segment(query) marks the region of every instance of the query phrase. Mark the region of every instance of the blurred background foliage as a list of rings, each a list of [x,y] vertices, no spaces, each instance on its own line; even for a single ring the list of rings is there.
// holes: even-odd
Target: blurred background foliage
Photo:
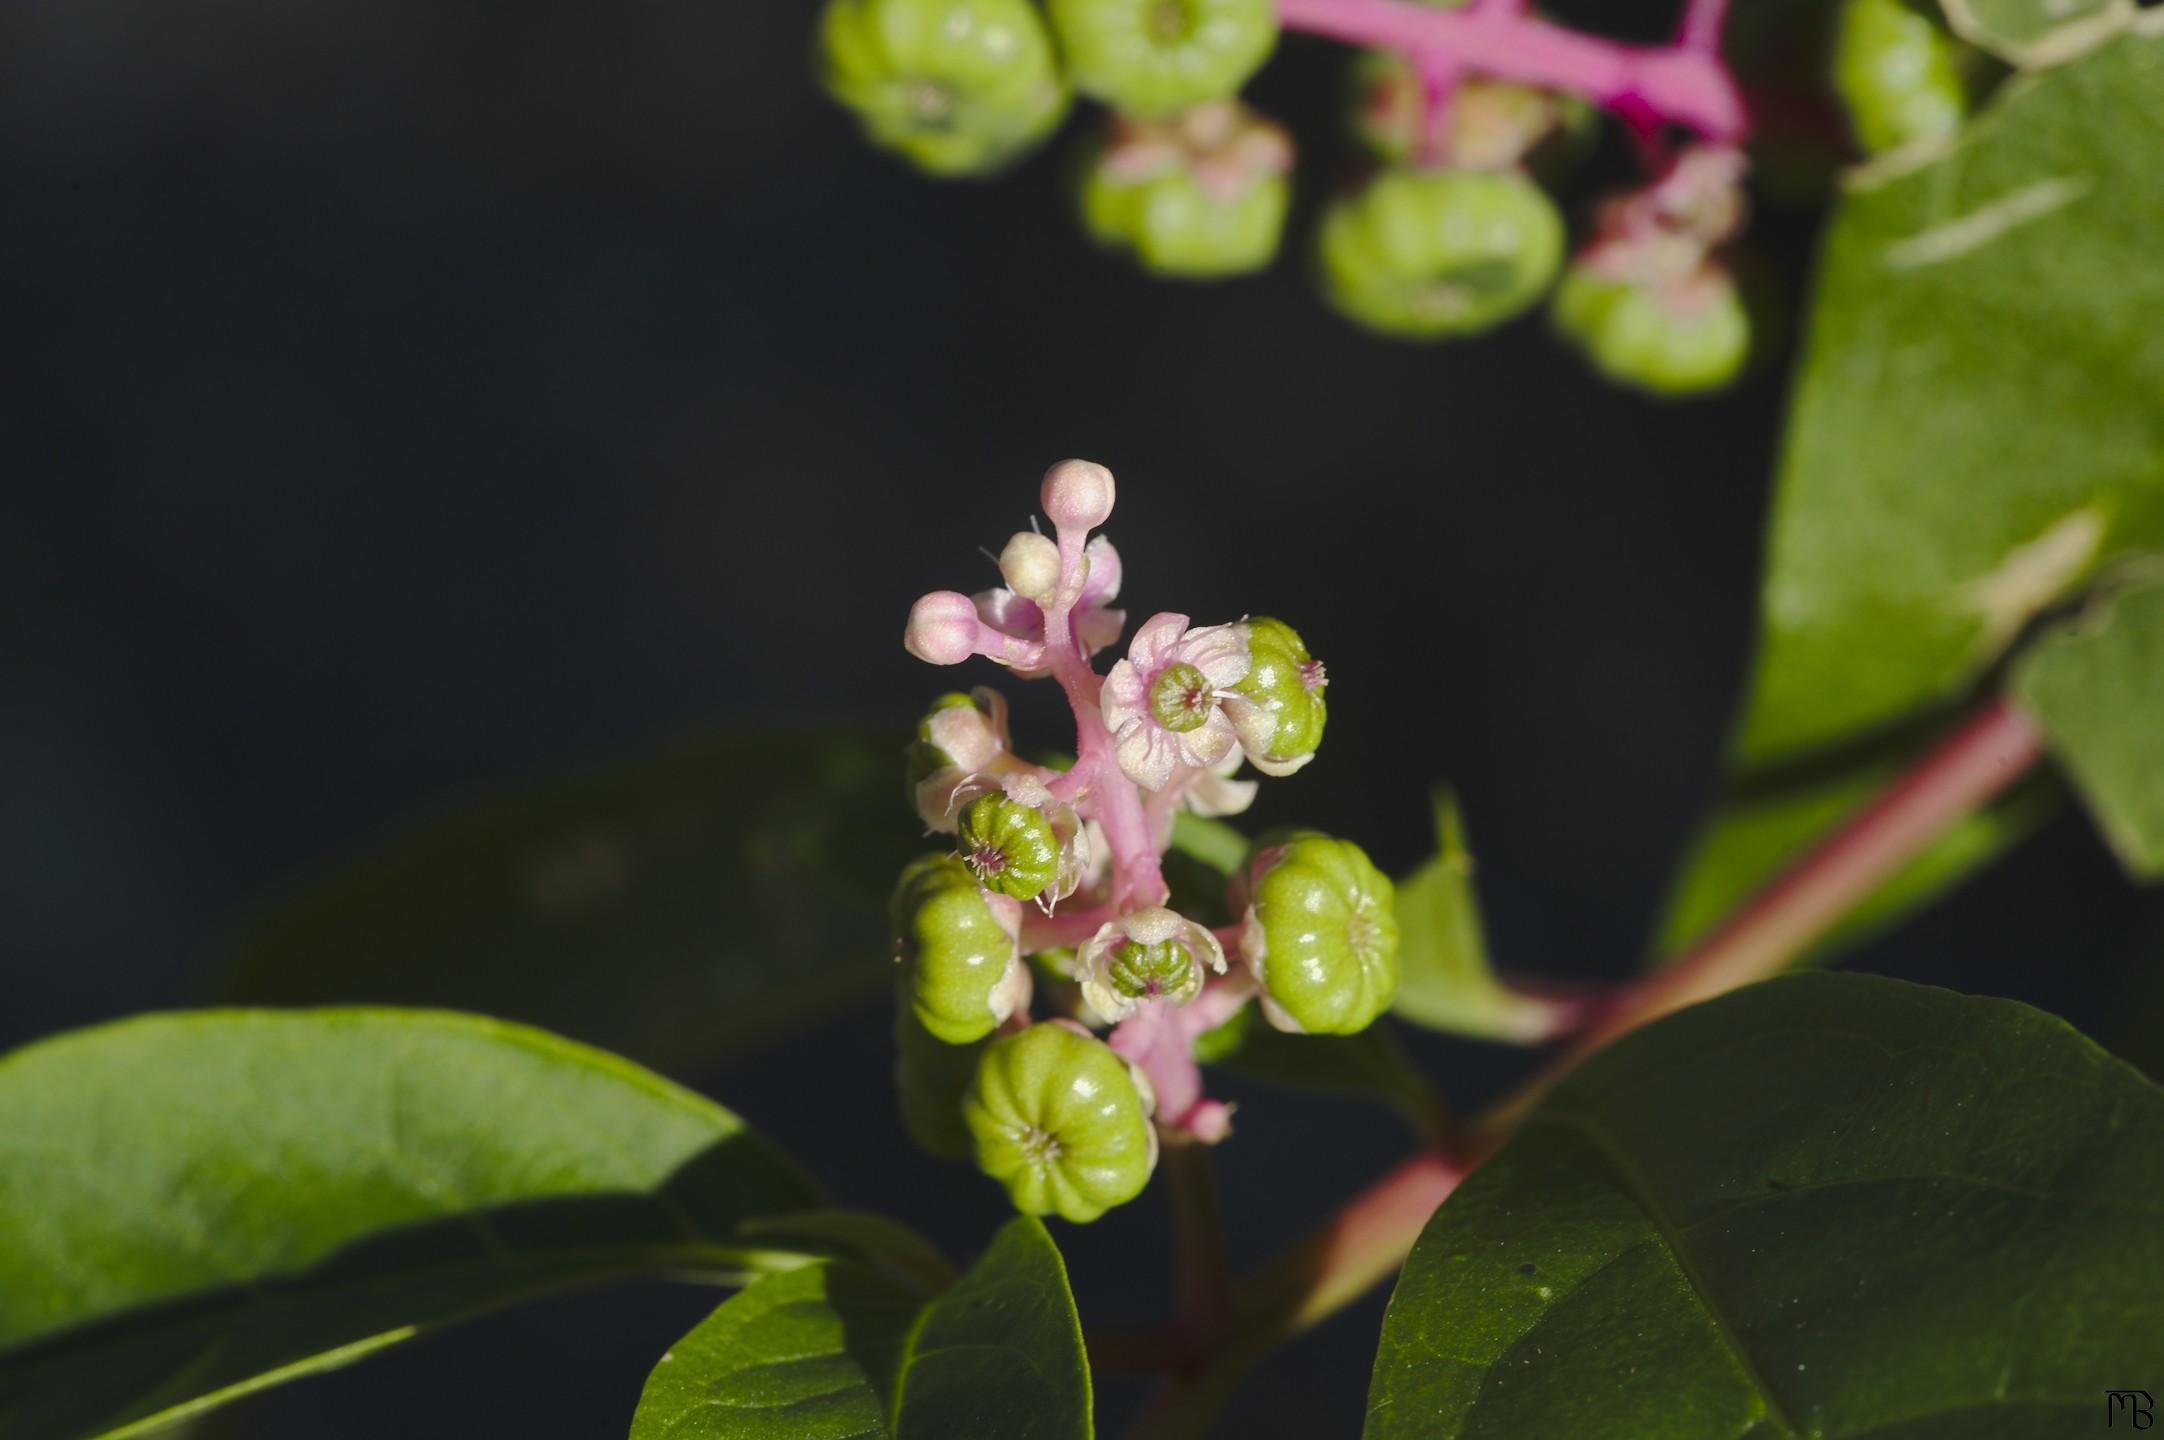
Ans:
[[[1665,408],[1604,388],[1538,331],[1425,350],[1372,340],[1319,307],[1298,254],[1262,278],[1200,289],[1153,284],[1092,253],[1066,213],[1058,146],[997,185],[931,186],[865,147],[805,77],[810,6],[76,3],[0,19],[0,163],[15,203],[0,236],[0,1045],[136,1010],[202,1002],[242,966],[268,898],[471,794],[615,764],[649,778],[648,847],[524,850],[549,894],[602,894],[652,870],[696,925],[725,927],[762,855],[805,884],[875,873],[914,838],[898,777],[883,813],[856,806],[844,861],[785,846],[746,847],[768,802],[611,759],[657,747],[706,757],[801,718],[896,734],[949,679],[901,653],[902,615],[914,594],[991,583],[976,550],[1023,521],[1046,463],[1073,452],[1118,472],[1124,503],[1110,528],[1128,563],[1126,600],[1231,619],[1248,610],[1295,622],[1332,666],[1332,742],[1256,816],[1358,836],[1395,873],[1432,851],[1430,785],[1447,781],[1463,804],[1493,949],[1507,969],[1576,979],[1633,970],[1713,791],[1752,637],[1762,525],[1788,359],[1718,401]],[[664,1009],[682,1048],[641,1055],[722,1097],[853,1204],[885,1207],[967,1254],[1005,1211],[991,1185],[918,1156],[892,1115],[886,1014],[840,979],[824,1021],[798,1041],[713,1064],[698,1040],[778,1038],[719,982],[660,995],[612,973],[539,972],[564,956],[606,953],[606,930],[538,946],[534,974],[477,972],[461,1003],[549,1004],[573,1034]],[[714,1298],[658,1288],[556,1303],[277,1394],[218,1422],[235,1434],[608,1433],[623,1425],[652,1358]],[[1878,938],[1856,964],[2043,1004],[2104,1038],[2151,1045],[2120,995],[2158,948],[2158,910],[2125,882],[2087,824],[2068,811],[1946,904]],[[1236,1262],[1284,1241],[1397,1156],[1401,1127],[1385,1110],[1270,1091],[1223,1153]],[[1350,1433],[1376,1335],[1381,1297],[1356,1307],[1246,1387],[1227,1433]],[[1160,1203],[1061,1232],[1084,1312],[1103,1323],[1151,1319],[1165,1304]],[[1306,140],[1309,209],[1344,151],[1333,151],[1337,50],[1291,42],[1255,91]],[[1420,1033],[1406,1043],[1449,1094],[1493,1091],[1523,1057]],[[1776,209],[1753,228],[1778,287],[1793,297],[1809,268],[1817,213]],[[806,907],[807,964],[879,943],[876,907]],[[1652,36],[1667,7],[1557,5],[1576,21]],[[396,944],[401,915],[360,895],[352,924],[321,932]],[[1062,741],[1052,697],[1013,686],[1020,731]]]

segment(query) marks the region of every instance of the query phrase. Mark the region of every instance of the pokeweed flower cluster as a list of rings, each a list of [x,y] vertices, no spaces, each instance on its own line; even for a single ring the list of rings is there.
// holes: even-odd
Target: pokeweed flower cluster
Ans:
[[[1055,533],[1017,532],[997,557],[1003,585],[974,595],[935,590],[914,602],[903,639],[912,655],[942,667],[981,658],[1060,687],[1075,723],[1072,765],[1034,764],[1016,752],[1004,699],[990,688],[942,696],[923,719],[909,757],[909,795],[928,831],[950,842],[906,867],[893,896],[900,1101],[910,1133],[932,1153],[974,1160],[1024,1211],[1086,1222],[1141,1192],[1164,1145],[1216,1144],[1231,1132],[1231,1107],[1204,1094],[1195,1043],[1254,1003],[1270,1025],[1292,1033],[1345,1034],[1363,1030],[1390,1006],[1399,978],[1392,884],[1353,842],[1302,831],[1266,837],[1233,876],[1225,905],[1235,922],[1214,927],[1175,908],[1162,860],[1182,810],[1216,818],[1246,810],[1262,776],[1288,776],[1314,759],[1326,728],[1328,672],[1291,625],[1262,616],[1200,626],[1181,613],[1157,613],[1135,627],[1122,655],[1100,673],[1093,658],[1116,647],[1126,627],[1120,555],[1098,530],[1113,511],[1115,480],[1102,465],[1070,459],[1046,473],[1040,503]]]

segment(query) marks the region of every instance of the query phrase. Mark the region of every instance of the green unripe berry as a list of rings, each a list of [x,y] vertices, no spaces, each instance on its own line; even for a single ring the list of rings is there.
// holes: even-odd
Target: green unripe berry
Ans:
[[[981,886],[1020,900],[1032,899],[1060,876],[1061,845],[1050,820],[1040,811],[998,792],[977,798],[964,812],[958,831],[960,857]]]
[[[1276,41],[1278,25],[1272,0],[1048,0],[1051,19],[1077,88],[1120,110],[1140,116],[1160,116],[1233,95],[1266,60]]]
[[[1350,1034],[1364,1029],[1390,1006],[1399,984],[1398,939],[1393,886],[1355,843],[1319,835],[1302,835],[1259,858],[1242,939],[1242,952],[1264,988],[1267,1014],[1280,1027],[1321,1034]]]
[[[898,950],[908,967],[905,980],[914,1017],[932,1036],[952,1046],[982,1039],[1011,1014],[1027,986],[1027,972],[1019,960],[1015,931],[1019,920],[1012,901],[983,893],[960,860],[950,855],[928,855],[913,862],[903,871],[890,908]]]
[[[1059,1023],[1046,1023],[995,1040],[987,1047],[963,1103],[963,1119],[974,1140],[978,1167],[1005,1187],[1018,1210],[1037,1215],[1055,1214],[1082,1224],[1141,1193],[1155,1165],[1157,1142],[1145,1099],[1125,1061],[1097,1038]]]
[[[1240,698],[1226,703],[1252,763],[1269,775],[1291,773],[1312,757],[1320,743],[1327,719],[1326,676],[1322,663],[1314,659],[1299,634],[1283,622],[1269,617],[1255,617],[1248,622],[1251,664],[1246,676],[1232,688]]]
[[[1263,268],[1277,252],[1290,197],[1291,143],[1279,127],[1226,100],[1197,106],[1166,122],[1116,117],[1110,134],[1090,154],[1081,173],[1079,204],[1085,228],[1100,246],[1129,251],[1144,268],[1166,276],[1200,279],[1230,276]]]
[[[1905,0],[1845,0],[1840,9],[1833,54],[1833,79],[1860,147],[1872,154],[1925,140],[1945,138],[1958,131],[1969,111],[1969,98],[1961,67],[1962,46],[1938,20]]]
[[[975,1144],[962,1118],[963,1099],[973,1079],[986,1041],[962,1045],[947,1044],[929,1033],[915,1017],[907,987],[897,998],[893,1031],[896,1047],[895,1083],[903,1124],[914,1142],[929,1154],[948,1159],[969,1159]]]
[[[1680,284],[1657,287],[1619,276],[1582,262],[1573,266],[1558,290],[1553,313],[1558,329],[1582,347],[1597,369],[1611,379],[1659,395],[1678,396],[1720,388],[1738,375],[1750,349],[1750,320],[1734,284],[1724,272],[1710,268]]]
[[[904,155],[929,173],[951,176],[987,173],[1008,164],[1056,127],[1069,99],[1045,25],[1030,0],[829,0],[820,31],[821,66],[827,91],[857,113],[870,140]]]
[[[1398,169],[1384,172],[1359,193],[1332,203],[1319,234],[1322,276],[1327,297],[1346,317],[1382,333],[1422,340],[1480,332],[1510,319],[1533,305],[1551,284],[1563,259],[1564,229],[1555,205],[1533,181],[1516,173]]]
[[[1117,995],[1134,1000],[1155,1000],[1165,997],[1186,998],[1200,988],[1201,970],[1186,946],[1172,939],[1149,944],[1130,939],[1113,950],[1107,960],[1105,982]]]

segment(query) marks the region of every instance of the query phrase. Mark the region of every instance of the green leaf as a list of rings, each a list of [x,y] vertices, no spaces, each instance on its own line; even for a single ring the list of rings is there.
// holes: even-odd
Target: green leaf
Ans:
[[[342,1364],[429,1327],[547,1292],[640,1274],[677,1271],[718,1280],[801,1260],[808,1245],[742,1238],[746,1221],[819,1204],[810,1184],[729,1112],[617,1058],[523,1027],[453,1014],[347,1010],[303,1013],[212,1012],[143,1018],[58,1037],[0,1057],[0,1436],[22,1440],[129,1434],[296,1376]]]
[[[1762,602],[1759,664],[1738,740],[1741,758],[1752,766],[1847,742],[1965,693],[2037,612],[2071,595],[2112,558],[2164,546],[2164,327],[2164,268],[2156,265],[2156,221],[2164,200],[2164,37],[2149,21],[2074,63],[2015,82],[1939,157],[1855,177],[1831,227],[1777,489]]]
[[[1556,1024],[1555,1006],[1535,996],[1514,991],[1495,979],[1489,960],[1462,817],[1453,793],[1438,790],[1433,799],[1439,853],[1395,885],[1401,979],[1392,1012],[1400,1018],[1433,1030],[1527,1044],[1552,1035]]]
[[[898,870],[921,844],[901,793],[901,737],[851,732],[725,736],[475,805],[396,839],[272,908],[238,946],[224,997],[245,1004],[391,1003],[478,1010],[544,1026],[680,1073],[706,1067],[875,993],[891,978],[884,905]]]
[[[2147,881],[2164,877],[2164,582],[2151,581],[2107,598],[2076,623],[2040,640],[2016,668],[2012,686],[2020,702],[2043,726],[2055,757],[2064,765],[2111,845],[2131,874]]]
[[[1923,748],[1910,745],[1881,758],[1769,776],[1759,783],[1733,786],[1699,834],[1674,885],[1657,938],[1655,958],[1674,959],[1893,782]],[[1807,956],[1805,962],[1826,960],[1944,894],[2035,831],[2058,807],[2059,789],[2047,783],[2019,785],[2000,801],[1955,824],[1835,925]]]
[[[1092,1433],[1091,1381],[1064,1265],[1041,1221],[1020,1216],[1003,1227],[983,1256],[951,1288],[931,1299],[848,1263],[823,1264],[763,1279],[725,1303],[665,1355],[648,1381],[633,1423],[630,1440],[855,1440],[860,1437],[930,1440],[979,1435],[1007,1440],[1087,1440]]]
[[[2093,1426],[2105,1386],[2149,1384],[2164,1356],[2164,1092],[2051,1017],[2027,1007],[1859,975],[1802,974],[1769,981],[1675,1015],[1615,1044],[1558,1087],[1515,1135],[1440,1208],[1416,1246],[1390,1303],[1370,1394],[1367,1439],[1561,1435],[1597,1440],[1663,1436],[2059,1437]]]
[[[1942,0],[1950,25],[1965,39],[2014,64],[2032,67],[2060,63],[2109,39],[2132,21],[2138,12],[2134,0]]]

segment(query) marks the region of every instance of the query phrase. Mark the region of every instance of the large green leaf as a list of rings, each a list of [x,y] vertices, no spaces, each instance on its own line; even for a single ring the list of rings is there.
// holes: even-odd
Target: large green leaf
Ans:
[[[728,1301],[666,1354],[646,1384],[632,1428],[632,1440],[856,1440],[860,1437],[935,1440],[980,1436],[1011,1440],[1087,1440],[1092,1433],[1090,1376],[1064,1267],[1050,1236],[1035,1218],[1020,1217],[1005,1225],[981,1259],[950,1289],[931,1298],[848,1263],[823,1264],[763,1279]]]
[[[2148,23],[2072,64],[2013,83],[1948,151],[1927,163],[1860,177],[1842,200],[1825,248],[1805,361],[1787,432],[1764,581],[1759,666],[1739,738],[1742,757],[1753,763],[1843,741],[1960,693],[1997,658],[2030,616],[2074,591],[2111,556],[2164,548],[2164,328],[2164,267],[2155,262],[2164,202],[2164,38]]]
[[[916,842],[902,794],[900,734],[797,732],[723,737],[474,806],[397,839],[276,905],[239,945],[224,997],[246,1004],[388,1003],[473,1009],[545,1026],[676,1072],[695,1070],[879,990],[889,972],[883,901]]]
[[[336,1366],[440,1323],[564,1287],[659,1271],[729,1279],[829,1247],[738,1234],[758,1218],[817,1206],[813,1187],[729,1112],[619,1059],[525,1027],[438,1012],[207,1012],[127,1021],[41,1042],[0,1060],[0,1435],[17,1440],[124,1434],[307,1372]]]
[[[1434,1216],[1411,1256],[1390,1305],[1370,1396],[1367,1439],[1530,1436],[1642,1437],[2059,1437],[2094,1427],[2106,1386],[2154,1386],[2164,1360],[2164,1092],[2051,1016],[2020,1005],[1861,976],[1808,974],[1780,978],[1690,1009],[1623,1040],[1564,1082]]]
[[[2112,846],[2132,874],[2145,879],[2164,877],[2164,583],[2152,581],[2115,594],[2074,624],[2038,642],[2014,673],[2015,694],[2046,730],[2054,754],[2066,768]]]

